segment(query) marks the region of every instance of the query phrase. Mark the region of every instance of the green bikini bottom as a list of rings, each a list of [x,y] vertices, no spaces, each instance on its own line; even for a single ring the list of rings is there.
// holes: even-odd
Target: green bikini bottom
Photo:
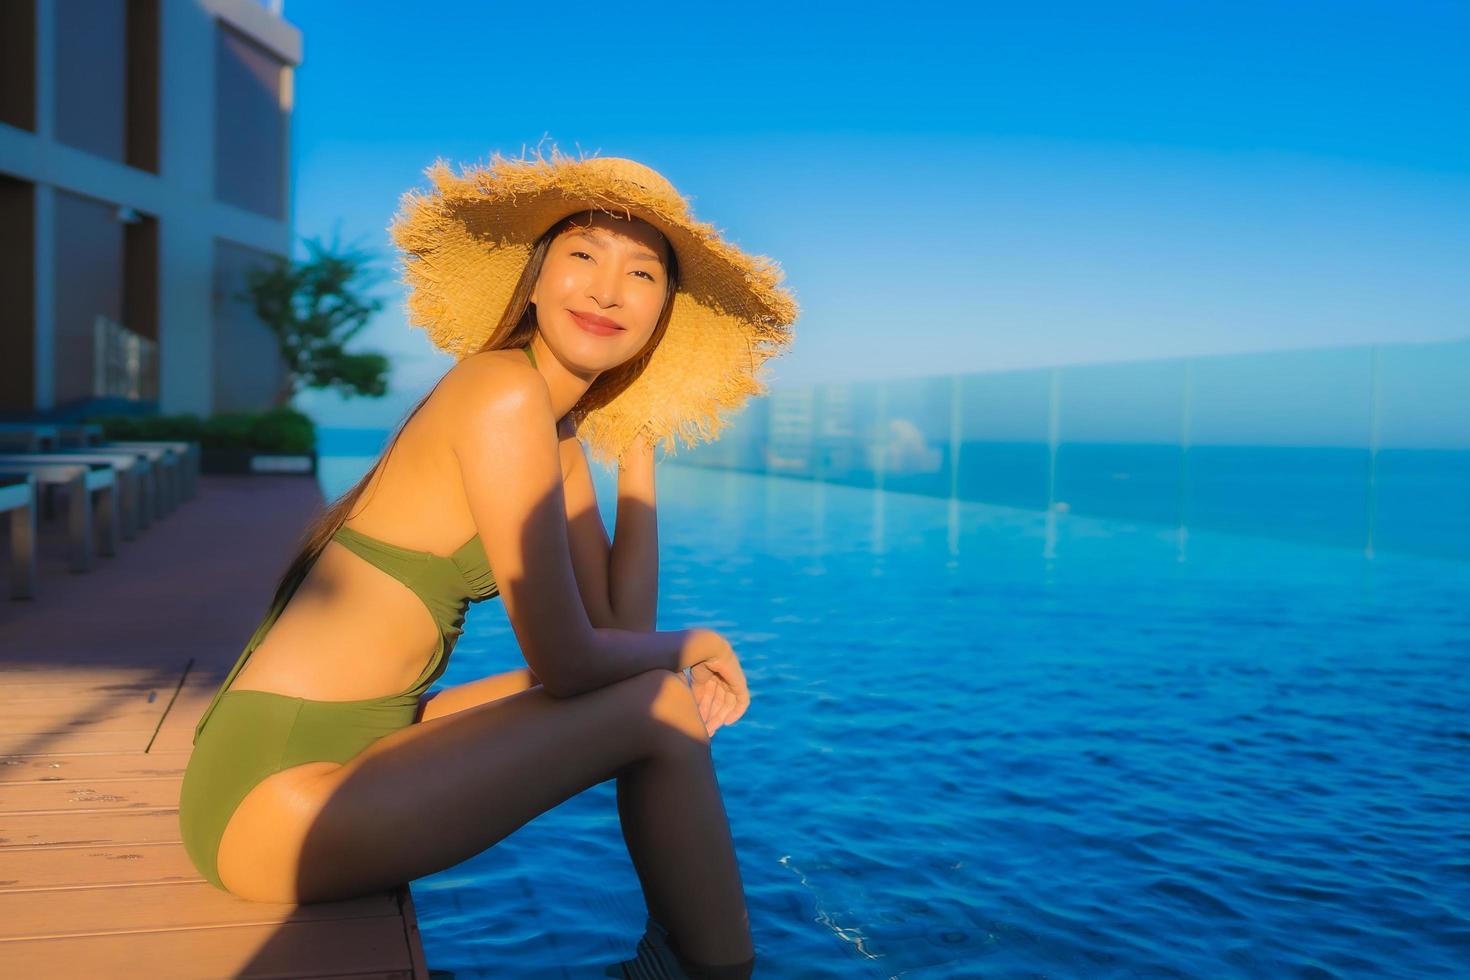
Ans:
[[[182,781],[179,816],[183,845],[196,868],[210,883],[227,892],[217,872],[217,849],[230,817],[251,789],[271,774],[315,760],[346,763],[378,739],[414,723],[419,706],[390,703],[394,697],[352,701],[318,701],[247,689],[226,691],[219,698],[196,741]]]

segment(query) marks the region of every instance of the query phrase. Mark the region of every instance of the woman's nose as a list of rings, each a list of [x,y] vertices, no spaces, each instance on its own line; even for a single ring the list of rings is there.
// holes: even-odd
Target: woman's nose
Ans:
[[[589,285],[589,295],[601,306],[605,307],[618,304],[622,282],[621,273],[615,268],[613,263],[606,263],[598,266]]]

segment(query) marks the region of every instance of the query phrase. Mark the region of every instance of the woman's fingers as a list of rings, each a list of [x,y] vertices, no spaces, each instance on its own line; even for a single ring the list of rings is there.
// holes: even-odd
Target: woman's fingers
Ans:
[[[742,672],[736,670],[731,672],[713,671],[709,678],[692,686],[700,714],[709,735],[725,725],[732,724],[744,714],[750,700]]]
[[[722,726],[727,723],[729,715],[729,710],[734,702],[734,694],[727,689],[722,692],[722,696],[716,708],[716,719]]]
[[[725,724],[725,719],[728,713],[727,709],[731,696],[727,688],[722,687],[715,705],[713,721],[714,725],[712,732]]]
[[[731,709],[736,701],[735,695],[727,689],[723,694],[718,710],[717,719],[721,726],[729,724]]]
[[[732,695],[727,705],[725,714],[722,720],[722,724],[732,724],[744,714],[749,702],[749,694],[743,694],[738,697]]]
[[[713,735],[713,723],[718,695],[718,684],[710,683],[703,692],[700,703],[700,715],[705,726],[707,735]]]
[[[712,682],[707,693],[706,703],[702,707],[701,715],[706,727],[707,734],[712,736],[720,725],[719,719],[723,702],[724,688],[719,682]]]

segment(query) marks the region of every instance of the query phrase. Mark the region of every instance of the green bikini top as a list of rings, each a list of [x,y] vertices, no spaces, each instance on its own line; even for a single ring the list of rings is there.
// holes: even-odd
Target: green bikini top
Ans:
[[[335,530],[331,538],[408,587],[423,602],[439,630],[441,639],[421,674],[409,689],[399,694],[353,702],[357,704],[370,703],[412,709],[435,680],[444,672],[450,655],[462,631],[468,605],[500,594],[478,533],[448,556],[391,544],[344,525]],[[213,709],[285,607],[309,571],[309,566],[285,593],[281,601],[271,607],[196,726],[196,741]],[[535,365],[535,355],[528,346],[523,350]]]

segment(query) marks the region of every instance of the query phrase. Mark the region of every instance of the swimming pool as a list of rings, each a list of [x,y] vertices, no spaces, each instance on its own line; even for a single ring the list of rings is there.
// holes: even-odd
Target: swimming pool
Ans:
[[[761,977],[1463,976],[1470,959],[1470,690],[1470,563],[1347,550],[1066,514],[1054,514],[664,463],[660,466],[661,630],[703,625],[724,631],[740,654],[756,699],[742,721],[715,734],[713,748],[748,895]],[[643,926],[643,901],[619,832],[612,781],[574,798],[473,859],[413,884],[429,965],[462,978],[588,976],[629,953]],[[442,684],[459,683],[522,663],[500,603],[475,606]],[[603,513],[612,527],[613,480],[595,467]]]

